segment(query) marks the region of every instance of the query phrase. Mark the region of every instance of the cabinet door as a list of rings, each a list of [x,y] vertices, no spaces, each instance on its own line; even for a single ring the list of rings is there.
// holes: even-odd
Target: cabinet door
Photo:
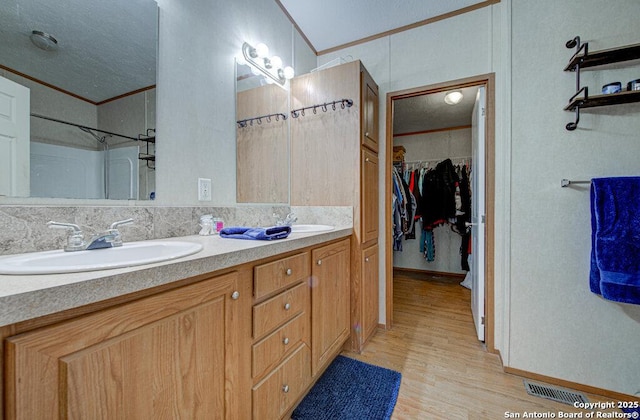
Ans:
[[[379,103],[378,96],[378,87],[366,70],[361,71],[362,78],[361,82],[362,90],[362,145],[367,147],[377,153],[379,149],[378,120],[378,107]]]
[[[312,281],[311,285],[312,303],[312,373],[314,375],[329,363],[340,350],[350,334],[350,250],[349,239],[312,250]]]
[[[363,304],[362,319],[362,331],[361,344],[367,341],[372,334],[376,331],[378,325],[379,289],[378,245],[377,244],[363,250],[362,255],[361,267],[362,277],[362,300]]]
[[[83,317],[7,339],[7,388],[12,398],[7,400],[8,418],[29,419],[51,419],[55,418],[84,419],[94,418],[121,419],[187,418],[192,419],[239,418],[238,364],[244,359],[239,353],[240,302],[237,295],[239,274],[231,273],[226,275],[156,295]]]
[[[379,215],[378,194],[378,175],[379,171],[378,156],[367,149],[363,147],[361,157],[361,166],[362,170],[361,183],[361,220],[362,231],[361,234],[361,243],[365,243],[378,237],[378,219]]]

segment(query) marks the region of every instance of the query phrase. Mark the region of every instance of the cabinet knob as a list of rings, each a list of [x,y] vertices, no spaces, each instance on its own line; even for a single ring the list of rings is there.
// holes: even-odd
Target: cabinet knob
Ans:
[[[286,345],[290,344],[289,343],[289,338],[287,337],[286,336],[283,340],[283,344]]]
[[[366,257],[365,260],[365,262],[369,262],[369,257]]]
[[[285,303],[284,308],[285,310],[289,310],[291,307],[290,303],[286,302],[288,303]]]
[[[240,295],[238,291],[234,291],[231,295],[231,297],[233,300],[237,300],[238,299]]]
[[[365,136],[368,137],[369,137],[369,132],[365,132]]]
[[[289,391],[289,386],[287,385],[283,385],[282,390],[284,393],[288,393]]]
[[[286,270],[286,275],[288,276],[292,275],[292,270],[293,269],[289,268]]]
[[[371,160],[369,158],[365,158],[365,162],[369,162]]]
[[[317,261],[317,265],[322,265],[322,260],[320,259],[318,260]]]

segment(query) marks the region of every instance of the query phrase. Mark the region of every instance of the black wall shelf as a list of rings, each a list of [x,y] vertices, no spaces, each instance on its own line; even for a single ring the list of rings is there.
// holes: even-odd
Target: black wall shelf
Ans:
[[[582,87],[580,83],[580,69],[595,67],[608,64],[640,59],[640,44],[635,44],[593,52],[589,52],[588,47],[588,43],[581,44],[579,35],[577,36],[565,44],[567,48],[576,48],[576,53],[572,56],[564,70],[575,73],[576,85],[576,92],[567,105],[563,110],[575,112],[575,121],[567,124],[566,129],[570,131],[575,130],[579,122],[580,114],[580,109],[640,102],[640,91],[624,91],[617,93],[589,96],[588,91],[588,87]]]

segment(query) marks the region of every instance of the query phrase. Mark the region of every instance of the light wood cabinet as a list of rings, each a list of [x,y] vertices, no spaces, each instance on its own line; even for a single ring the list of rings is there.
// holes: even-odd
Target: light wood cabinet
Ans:
[[[378,309],[379,291],[379,285],[377,281],[379,270],[379,253],[378,245],[376,244],[362,251],[361,268],[363,275],[362,301],[363,301],[361,318],[362,322],[361,330],[363,335],[361,340],[366,341],[375,332],[378,326],[379,313]]]
[[[351,292],[350,349],[360,352],[370,335],[363,334],[361,328],[365,302],[372,305],[377,295],[369,295],[369,291],[377,290],[378,271],[372,271],[365,277],[360,262],[363,257],[363,250],[376,244],[378,240],[379,208],[379,190],[378,186],[379,164],[377,152],[379,148],[378,86],[360,61],[354,61],[294,78],[291,82],[291,107],[297,109],[346,99],[354,101],[351,107],[318,107],[315,112],[307,111],[306,115],[291,119],[291,205],[310,206],[352,206],[354,231],[351,242]]]
[[[254,384],[252,390],[252,414],[254,419],[280,419],[301,398],[311,381],[310,346],[310,298],[309,281],[311,270],[309,252],[304,252],[254,267],[253,343],[252,350],[252,375]]]
[[[284,360],[280,365],[254,387],[252,392],[253,402],[253,420],[270,419],[279,419],[289,410],[293,407],[307,387],[311,379],[309,347],[301,343],[291,355]]]
[[[242,399],[247,397],[241,372],[249,354],[241,345],[243,330],[247,329],[242,320],[244,302],[250,302],[243,279],[236,271],[224,275],[134,301],[95,313],[8,338],[5,342],[5,362],[6,410],[8,419],[86,419],[93,418],[126,419],[187,418],[191,419],[246,418],[250,415]]]
[[[273,419],[286,418],[328,365],[339,353],[349,337],[350,313],[350,237],[278,257],[269,258],[262,263],[246,263],[225,274],[213,273],[179,281],[182,286],[166,285],[134,295],[120,297],[114,302],[98,302],[87,308],[1,328],[0,333],[4,346],[1,369],[4,398],[3,412],[6,419],[86,419],[90,418],[131,419],[181,418],[194,419]]]
[[[377,240],[378,236],[379,208],[378,180],[379,170],[378,155],[363,147],[361,160],[362,176],[361,215],[362,234],[361,243],[366,243],[372,241]]]
[[[339,352],[350,334],[350,315],[349,311],[350,283],[350,249],[349,240],[345,239],[339,242],[312,250],[312,282],[311,286],[312,300],[312,374],[314,375],[325,368]]]
[[[364,71],[361,74],[362,98],[363,109],[362,114],[362,145],[370,148],[373,152],[378,153],[379,148],[378,115],[379,103],[378,86],[368,72]]]

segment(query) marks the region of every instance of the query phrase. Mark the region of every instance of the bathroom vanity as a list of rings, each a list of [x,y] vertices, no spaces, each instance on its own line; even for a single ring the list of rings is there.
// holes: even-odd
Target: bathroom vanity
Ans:
[[[204,251],[175,261],[123,269],[38,276],[0,276],[1,332],[3,341],[3,413],[5,419],[90,418],[182,418],[273,419],[288,416],[348,340],[350,333],[350,240],[352,226],[326,232],[296,233],[281,241],[247,241],[197,236],[174,239],[202,242]]]

